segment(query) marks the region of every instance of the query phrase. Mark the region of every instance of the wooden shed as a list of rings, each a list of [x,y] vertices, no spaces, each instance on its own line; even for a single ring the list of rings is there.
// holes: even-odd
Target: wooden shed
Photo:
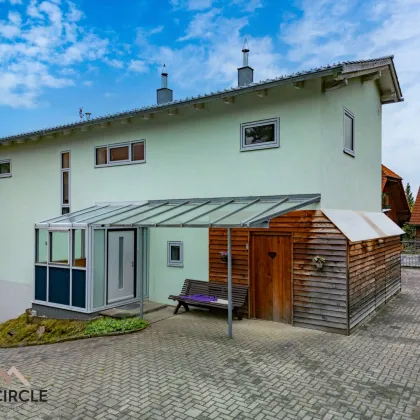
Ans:
[[[248,317],[289,323],[296,326],[316,329],[348,335],[363,322],[369,319],[401,289],[400,235],[404,232],[382,213],[373,213],[342,210],[298,210],[270,220],[269,229],[247,228],[232,229],[232,283],[249,285]],[[210,228],[209,239],[209,281],[227,281],[227,265],[219,253],[227,251],[227,230],[222,228]],[[325,262],[322,268],[317,267],[314,261],[315,256],[323,258]]]

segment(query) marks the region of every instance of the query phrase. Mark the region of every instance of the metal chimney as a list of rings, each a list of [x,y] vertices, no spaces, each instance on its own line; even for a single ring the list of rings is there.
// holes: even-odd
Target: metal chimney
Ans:
[[[238,86],[246,86],[252,83],[253,83],[253,68],[252,68],[248,65],[249,51],[248,43],[246,39],[245,40],[244,45],[242,50],[243,54],[243,67],[238,68]]]
[[[163,66],[161,76],[161,88],[157,90],[157,105],[161,104],[168,103],[173,101],[173,92],[172,90],[168,88],[168,75],[165,64]]]

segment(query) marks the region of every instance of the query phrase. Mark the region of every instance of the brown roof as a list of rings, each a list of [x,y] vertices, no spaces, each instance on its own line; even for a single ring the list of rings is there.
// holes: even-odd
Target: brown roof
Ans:
[[[410,224],[415,225],[420,225],[420,187],[419,189],[414,206],[412,212],[410,220]]]
[[[384,190],[387,180],[387,178],[393,178],[398,180],[402,180],[402,178],[397,174],[382,164],[382,191]]]
[[[382,163],[382,175],[388,177],[390,177],[402,180],[402,178],[397,174],[388,168],[384,165]]]

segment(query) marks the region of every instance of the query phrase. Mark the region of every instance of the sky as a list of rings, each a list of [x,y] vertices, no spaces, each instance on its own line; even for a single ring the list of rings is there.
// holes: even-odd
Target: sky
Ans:
[[[383,106],[383,162],[409,182],[416,193],[420,183],[420,80],[418,72],[420,61],[420,0],[228,0],[0,0],[0,136],[8,135],[78,121],[80,106],[95,117],[155,103],[162,63],[167,65],[170,86],[174,91],[174,100],[235,86],[237,82],[237,69],[241,64],[241,49],[246,37],[250,48],[250,65],[255,69],[254,80],[258,81],[345,60],[364,59],[393,54],[406,102]]]

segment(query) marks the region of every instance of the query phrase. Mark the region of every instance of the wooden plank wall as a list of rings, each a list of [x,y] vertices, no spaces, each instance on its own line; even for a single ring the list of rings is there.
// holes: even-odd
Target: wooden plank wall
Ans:
[[[349,244],[349,301],[350,329],[354,328],[360,323],[372,315],[393,296],[401,290],[401,266],[400,255],[402,249],[399,236],[367,241]]]
[[[280,233],[291,233],[293,245],[293,323],[297,326],[319,329],[346,334],[348,330],[347,313],[347,239],[321,211],[307,210],[305,211],[296,211],[272,220],[270,224],[270,231],[276,231]],[[232,254],[233,258],[232,271],[233,282],[240,284],[249,284],[249,256],[247,247],[250,243],[249,238],[253,231],[257,231],[262,229],[232,229]],[[227,250],[227,229],[211,228],[209,234],[209,275],[210,281],[227,281],[227,264],[220,260],[219,252]],[[312,260],[315,255],[320,255],[326,259],[326,263],[322,271],[317,270]]]

